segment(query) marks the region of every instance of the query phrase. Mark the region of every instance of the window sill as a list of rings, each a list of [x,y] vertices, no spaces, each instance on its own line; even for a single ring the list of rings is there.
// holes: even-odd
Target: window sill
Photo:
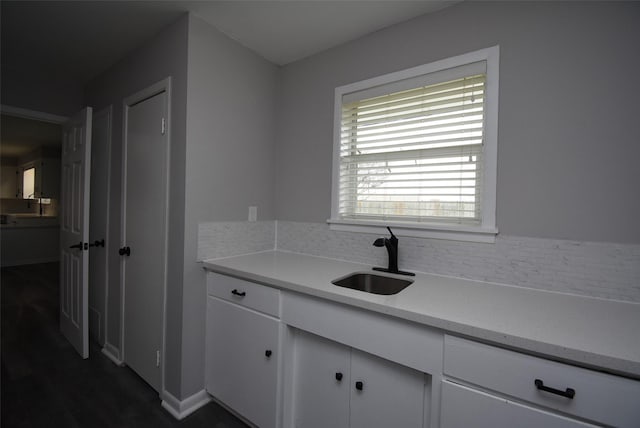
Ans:
[[[365,221],[361,220],[352,220],[330,219],[326,221],[330,226],[330,230],[363,233],[380,234],[384,234],[388,233],[385,227],[392,227],[395,235],[409,237],[439,239],[483,243],[495,243],[495,238],[499,231],[495,228],[488,229],[477,226],[452,225],[400,222],[390,222],[370,220]]]

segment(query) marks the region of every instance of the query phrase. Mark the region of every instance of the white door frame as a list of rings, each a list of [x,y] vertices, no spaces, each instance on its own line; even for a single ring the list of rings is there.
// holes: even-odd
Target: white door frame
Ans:
[[[165,131],[167,148],[165,192],[166,203],[165,210],[165,224],[163,290],[162,327],[161,338],[162,342],[161,369],[161,386],[159,396],[163,396],[165,388],[166,335],[166,311],[168,251],[169,221],[169,196],[171,148],[171,77],[168,77],[128,97],[123,100],[122,155],[121,206],[121,246],[125,244],[126,217],[127,149],[128,110],[131,106],[161,93],[166,92],[166,107],[167,116],[165,122]],[[124,345],[125,327],[125,275],[124,264],[121,259],[120,268],[120,294],[121,298],[120,313],[121,320],[120,325],[120,358],[126,365],[126,350]]]

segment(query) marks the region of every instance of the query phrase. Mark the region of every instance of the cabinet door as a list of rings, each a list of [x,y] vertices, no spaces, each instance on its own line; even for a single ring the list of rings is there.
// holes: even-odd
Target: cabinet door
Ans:
[[[449,382],[443,380],[442,392],[441,428],[496,428],[505,427],[536,428],[542,427],[549,428],[564,428],[595,427],[595,426],[530,407],[466,387]]]
[[[390,427],[419,428],[423,426],[425,379],[425,374],[354,349],[351,356],[351,398],[350,403],[351,411],[350,428],[386,428]]]
[[[294,424],[295,428],[347,428],[349,423],[349,380],[350,348],[312,334],[296,330],[295,338],[294,377],[294,392],[293,396]]]
[[[276,421],[278,352],[279,336],[279,320],[209,296],[207,310],[207,337],[206,388],[209,393],[250,421],[262,428],[275,427]]]

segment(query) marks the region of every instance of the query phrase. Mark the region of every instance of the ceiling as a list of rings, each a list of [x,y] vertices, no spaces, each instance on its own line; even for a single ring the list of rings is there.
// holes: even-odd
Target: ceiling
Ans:
[[[288,1],[226,1],[200,2],[191,6],[190,10],[229,36],[258,53],[269,61],[279,65],[287,64],[384,28],[433,11],[439,10],[459,1],[414,0],[410,1],[368,1],[364,0],[348,1],[329,1],[292,0]]]
[[[457,3],[462,0],[298,0],[274,1],[270,0],[196,1],[2,1],[1,6],[1,33],[2,75],[7,76],[39,74],[52,81],[72,82],[81,86],[99,75],[132,51],[154,37],[157,33],[189,11],[274,64],[281,65],[287,64],[384,28]],[[14,157],[24,155],[36,145],[51,144],[50,124],[34,125],[32,130],[17,131],[17,125],[26,125],[23,119],[8,120],[3,116],[0,155]]]
[[[419,1],[389,0],[329,0],[249,1],[245,0],[225,1],[1,1],[1,21],[3,66],[25,69],[38,69],[52,74],[87,82],[154,36],[164,27],[175,21],[189,10],[240,43],[277,65],[284,65],[397,23],[455,4],[460,0],[423,0]]]

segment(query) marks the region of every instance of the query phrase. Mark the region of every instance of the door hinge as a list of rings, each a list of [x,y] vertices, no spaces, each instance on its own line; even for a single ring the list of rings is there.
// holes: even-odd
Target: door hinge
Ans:
[[[158,349],[156,352],[156,367],[160,367],[160,352]]]
[[[161,134],[164,135],[166,131],[166,121],[164,117],[163,117],[161,121]]]

